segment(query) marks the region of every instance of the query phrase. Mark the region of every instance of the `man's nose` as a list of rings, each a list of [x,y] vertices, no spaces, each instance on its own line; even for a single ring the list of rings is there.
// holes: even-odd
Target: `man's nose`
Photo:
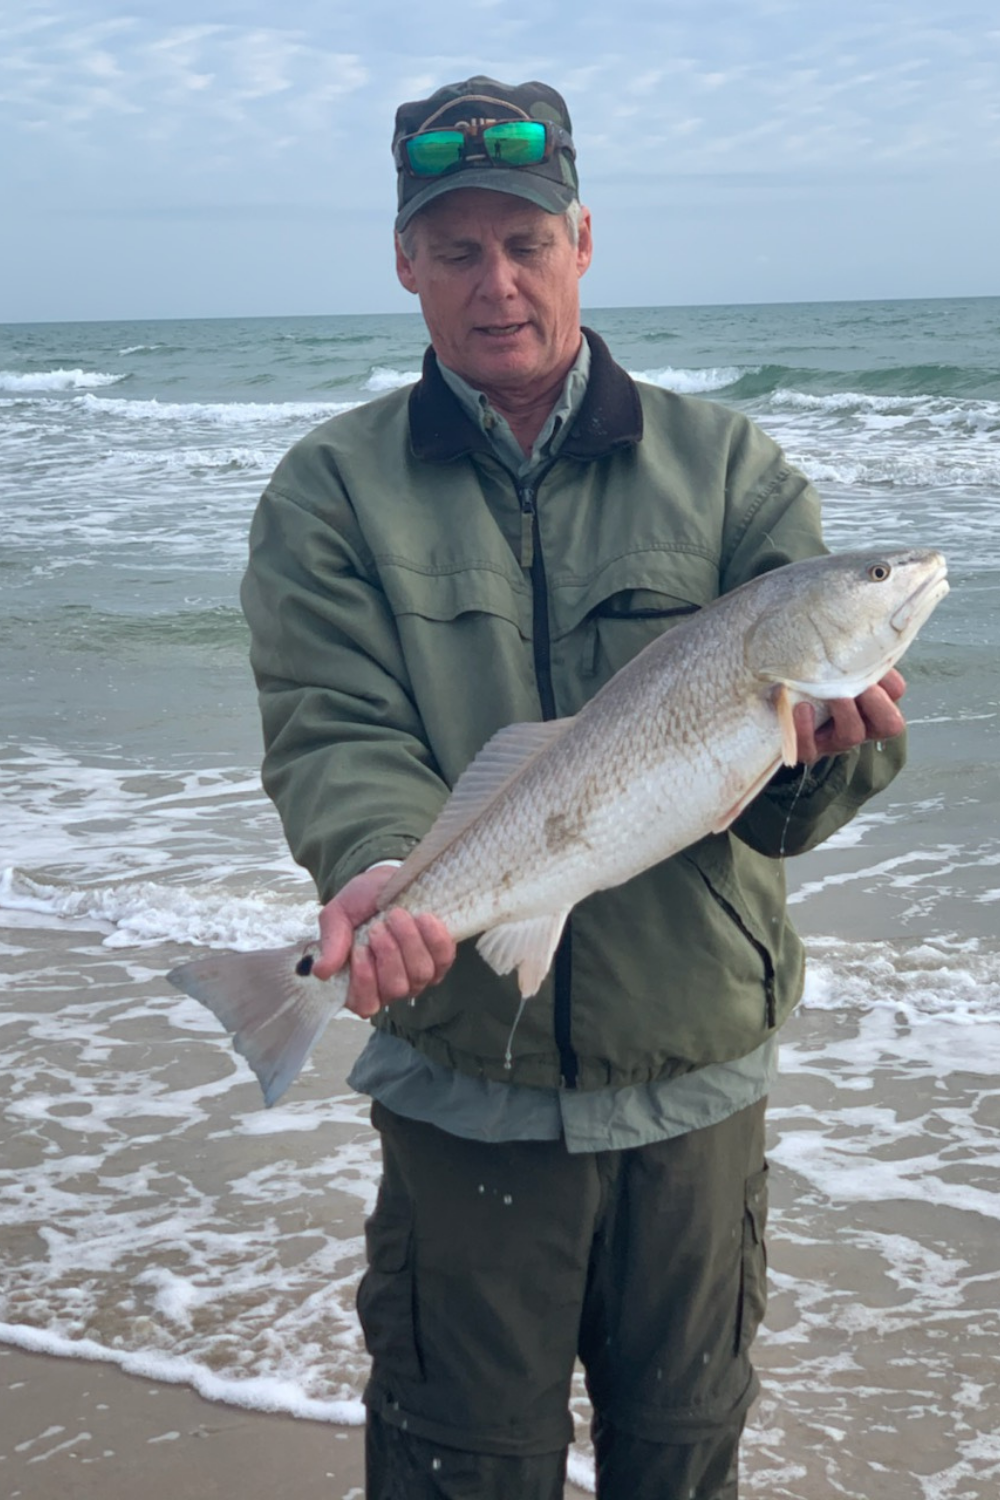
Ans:
[[[483,258],[480,281],[480,293],[495,299],[507,298],[516,295],[517,290],[516,277],[516,267],[507,254],[500,249],[489,253]]]

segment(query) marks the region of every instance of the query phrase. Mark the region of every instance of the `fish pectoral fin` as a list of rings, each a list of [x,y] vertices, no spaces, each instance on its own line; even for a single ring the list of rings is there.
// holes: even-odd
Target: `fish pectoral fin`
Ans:
[[[520,993],[525,999],[537,993],[549,969],[569,913],[565,911],[497,925],[484,932],[477,942],[477,948],[484,959],[498,974],[505,975],[517,968]]]
[[[385,909],[437,858],[475,822],[532,760],[562,735],[573,720],[565,718],[537,723],[517,723],[506,726],[493,735],[457,780],[450,797],[427,834],[390,878],[380,896],[380,906]]]
[[[772,698],[781,731],[782,764],[789,768],[798,764],[797,735],[793,712],[793,702],[788,686],[784,683],[779,683],[775,689]]]
[[[764,788],[782,763],[780,758],[774,760],[767,768],[744,792],[738,801],[731,806],[714,824],[710,830],[711,834],[720,834],[726,831],[754,799]]]
[[[218,954],[177,967],[167,977],[171,984],[206,1006],[232,1035],[234,1049],[246,1059],[259,1081],[268,1108],[283,1095],[300,1070],[330,1020],[346,1001],[348,978],[346,972],[326,982],[311,975],[313,945],[299,944],[291,947],[247,953]]]

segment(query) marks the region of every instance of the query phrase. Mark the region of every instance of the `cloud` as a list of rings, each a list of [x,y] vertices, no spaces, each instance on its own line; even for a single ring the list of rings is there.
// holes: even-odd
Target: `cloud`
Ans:
[[[595,0],[579,0],[570,29],[555,4],[479,6],[456,27],[455,11],[419,1],[408,10],[374,1],[362,10],[359,2],[325,9],[292,3],[275,24],[273,8],[251,3],[233,10],[242,20],[191,21],[151,5],[145,15],[57,12],[39,5],[0,31],[0,104],[9,131],[46,135],[76,156],[87,149],[104,160],[171,140],[222,166],[237,164],[241,152],[281,154],[295,145],[312,161],[320,132],[336,137],[366,121],[365,141],[389,130],[387,98],[411,97],[482,65],[512,79],[531,71],[554,79],[567,93],[595,173],[657,170],[638,136],[633,151],[622,152],[619,121],[636,118],[650,140],[671,145],[671,168],[694,172],[852,161],[862,152],[884,160],[991,156],[1000,140],[995,85],[1000,48],[988,5],[963,29],[942,27],[929,0],[865,6],[853,0],[835,8],[783,3],[748,7],[643,4],[612,8]],[[130,120],[127,138],[116,132],[123,116]],[[365,145],[362,153],[374,167],[377,153]]]
[[[198,143],[200,150],[240,149],[238,127],[257,139],[275,124],[279,133],[318,127],[344,97],[365,84],[368,73],[355,54],[316,47],[301,35],[275,27],[240,28],[230,24],[156,24],[132,16],[84,20],[42,13],[0,30],[0,108],[14,133],[44,133],[76,154],[85,148],[105,159],[171,140]],[[116,116],[132,116],[128,138],[114,134]],[[181,158],[174,163],[178,176],[184,174]]]
[[[756,0],[618,0],[576,0],[569,25],[564,0],[471,0],[463,6],[392,0],[215,0],[207,13],[201,0],[24,1],[0,23],[0,195],[21,232],[42,239],[54,222],[75,227],[69,244],[92,243],[75,229],[98,220],[196,224],[253,218],[276,235],[313,220],[338,237],[359,231],[348,226],[391,222],[394,189],[388,145],[395,106],[479,70],[506,80],[542,77],[565,91],[573,116],[584,192],[592,207],[647,203],[663,215],[685,181],[729,203],[733,182],[774,182],[767,209],[772,235],[776,202],[789,214],[827,180],[843,195],[896,174],[919,194],[919,182],[980,173],[984,216],[995,217],[1000,156],[1000,38],[993,0],[971,0],[945,25],[936,0]],[[243,227],[236,251],[252,239]]]

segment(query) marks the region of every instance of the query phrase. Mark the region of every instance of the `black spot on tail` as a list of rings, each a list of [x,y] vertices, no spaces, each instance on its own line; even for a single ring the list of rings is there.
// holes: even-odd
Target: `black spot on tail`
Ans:
[[[296,965],[295,971],[298,976],[305,977],[309,976],[312,972],[314,960],[312,954],[305,954]]]

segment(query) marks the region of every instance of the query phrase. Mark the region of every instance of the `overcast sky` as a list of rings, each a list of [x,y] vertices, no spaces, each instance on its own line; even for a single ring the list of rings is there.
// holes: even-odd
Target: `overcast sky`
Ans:
[[[511,82],[540,77],[565,93],[573,117],[583,198],[595,215],[596,255],[583,292],[590,307],[1000,294],[1000,3],[996,0],[744,0],[350,0],[126,0],[0,1],[0,321],[397,311],[415,306],[394,281],[391,235],[395,188],[389,145],[395,104],[480,71]]]

